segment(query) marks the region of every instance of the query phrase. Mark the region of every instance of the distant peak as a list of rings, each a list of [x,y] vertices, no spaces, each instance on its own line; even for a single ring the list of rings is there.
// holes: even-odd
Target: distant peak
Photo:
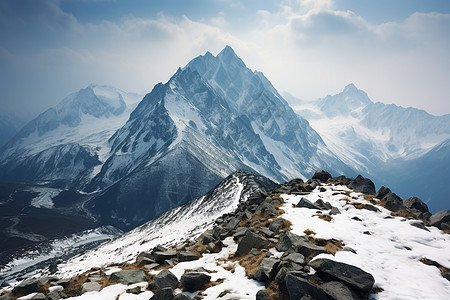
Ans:
[[[352,83],[348,84],[344,89],[343,92],[357,91],[358,90],[356,86]]]
[[[228,45],[216,56],[221,57],[228,57],[232,56],[237,57],[237,56],[233,49]]]

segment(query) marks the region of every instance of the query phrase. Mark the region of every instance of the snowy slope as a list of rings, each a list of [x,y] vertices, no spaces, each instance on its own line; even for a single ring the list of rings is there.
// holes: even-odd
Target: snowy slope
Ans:
[[[7,180],[36,180],[73,179],[87,170],[105,161],[109,151],[108,138],[119,128],[124,124],[140,99],[138,95],[123,92],[115,88],[106,86],[90,85],[90,86],[66,97],[57,106],[46,111],[30,122],[7,144],[0,151],[1,178]]]

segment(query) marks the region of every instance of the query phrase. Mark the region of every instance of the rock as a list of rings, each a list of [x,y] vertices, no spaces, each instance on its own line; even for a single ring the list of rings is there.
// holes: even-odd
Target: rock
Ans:
[[[279,215],[278,211],[275,208],[272,204],[265,202],[258,206],[256,212],[262,214],[267,214],[272,217],[275,217]]]
[[[13,300],[13,296],[12,293],[6,293],[8,294],[0,295],[0,300]]]
[[[425,226],[423,222],[413,222],[415,223],[411,223],[411,225],[418,228],[429,232],[430,230],[427,228]]]
[[[307,257],[311,255],[317,255],[323,253],[327,253],[327,251],[324,247],[318,246],[313,244],[308,241],[302,240],[300,240],[293,243],[293,246],[297,253],[298,252]]]
[[[188,296],[181,293],[174,296],[176,297],[172,298],[175,300],[191,300],[192,298]]]
[[[69,297],[62,291],[54,291],[49,293],[48,293],[45,298],[45,300],[54,300],[65,299]]]
[[[235,241],[244,236],[245,236],[246,232],[248,229],[245,227],[239,227],[238,229],[237,227],[235,234],[234,232],[233,237]]]
[[[332,207],[329,214],[332,215],[334,215],[341,214],[340,210],[338,208],[334,207]]]
[[[444,211],[440,211],[430,217],[430,224],[441,229],[443,224],[449,224],[450,226],[450,210],[442,210]]]
[[[279,242],[278,243],[276,247],[276,249],[280,252],[284,252],[291,248],[292,248],[294,243],[301,240],[305,242],[305,238],[292,233],[289,231],[285,231],[280,234]]]
[[[354,190],[356,192],[362,193],[370,195],[375,195],[375,186],[373,182],[371,180],[360,175],[358,175],[355,179],[350,182],[349,187],[350,188]]]
[[[180,252],[178,255],[178,261],[181,262],[197,260],[198,258],[196,254],[191,252]]]
[[[138,286],[130,289],[127,289],[126,292],[132,294],[138,294],[142,293],[141,289],[142,288]]]
[[[375,212],[379,212],[379,209],[374,206],[370,204],[365,204],[364,206],[367,210]]]
[[[265,290],[259,290],[256,295],[256,300],[270,300],[270,298],[268,292]]]
[[[319,191],[323,193],[324,192],[326,191],[326,188],[322,187],[320,187]]]
[[[167,269],[165,269],[161,271],[155,276],[155,279],[150,282],[149,285],[149,289],[154,290],[162,289],[167,288],[176,289],[178,286],[178,282],[179,284],[177,277],[171,272]]]
[[[153,264],[145,265],[144,264],[144,268],[148,269],[149,270],[154,269],[160,266],[160,265],[156,263],[151,263]]]
[[[142,262],[145,258],[149,260],[153,260],[154,263],[153,256],[151,253],[145,252],[141,252],[141,254],[140,252],[136,258],[136,262],[138,263]],[[148,264],[147,262],[146,264]]]
[[[317,205],[312,203],[308,200],[305,198],[303,196],[297,204],[296,207],[302,207],[311,209],[320,210],[322,209]]]
[[[267,282],[275,277],[276,273],[275,273],[280,260],[276,258],[272,258],[270,257],[268,258],[264,258],[261,262],[256,272],[253,276],[253,278],[259,281],[263,282]]]
[[[239,224],[240,220],[239,218],[231,218],[231,220],[227,223],[226,228],[230,230],[234,229],[238,224]]]
[[[145,271],[141,270],[120,270],[122,271],[115,272],[110,275],[110,281],[115,282],[117,281],[121,283],[126,285],[131,284],[148,281],[147,280]]]
[[[295,276],[289,272],[285,275],[285,282],[286,288],[289,294],[290,299],[300,299],[304,296],[308,295],[312,297],[313,299],[318,300],[328,300],[328,296],[323,290],[304,279]]]
[[[169,250],[163,246],[159,244],[157,246],[152,249],[152,253],[157,252],[163,252]]]
[[[67,279],[61,279],[57,281],[56,280],[56,284],[61,286],[65,288],[69,285],[71,280],[70,278],[65,278]]]
[[[387,194],[382,200],[385,201],[385,207],[389,210],[395,212],[401,209],[404,209],[403,202],[403,200],[394,193],[391,192]]]
[[[331,174],[326,171],[322,170],[317,170],[313,176],[312,179],[316,179],[322,181],[322,182],[326,182],[328,179],[332,178]]]
[[[374,198],[376,198],[380,200],[381,200],[392,191],[389,188],[382,186],[379,190],[375,195]]]
[[[321,285],[321,288],[329,295],[331,299],[338,300],[360,300],[361,298],[358,294],[353,291],[343,284],[339,282],[335,281],[330,281],[332,282],[328,282]]]
[[[261,233],[267,238],[272,237],[274,236],[274,232],[273,232],[269,229],[265,227],[258,227],[259,234],[260,233]]]
[[[213,230],[207,230],[199,236],[199,240],[201,240],[203,245],[207,245],[208,243],[213,242],[216,240],[213,235]],[[163,252],[162,250],[161,252]]]
[[[210,282],[211,278],[212,277],[208,275],[203,273],[197,272],[189,272],[184,274],[183,274],[180,280],[183,288],[183,290],[190,292],[194,292],[198,290],[202,290],[206,288],[207,284]]]
[[[298,253],[290,253],[290,254],[282,258],[282,260],[292,261],[293,262],[300,265],[305,265],[305,258],[302,254]]]
[[[353,252],[351,253],[357,254],[356,250],[352,249],[354,248],[348,247],[343,247],[342,251]]]
[[[42,293],[38,293],[32,297],[30,298],[33,300],[41,300],[46,299],[46,295],[45,295]]]
[[[175,250],[166,250],[168,251],[160,252],[161,251],[154,252],[155,262],[160,264],[164,262],[166,260],[176,257],[177,253]]]
[[[249,230],[247,230],[245,235],[241,240],[238,245],[238,248],[235,254],[235,257],[239,257],[245,255],[250,252],[251,249],[254,248],[260,249],[263,248],[269,244],[269,241],[263,237],[257,234],[256,234]]]
[[[344,263],[338,262],[328,259],[316,259],[308,264],[318,272],[324,273],[334,278],[339,281],[344,283],[350,287],[358,291],[365,292],[369,292],[372,288],[375,282],[374,277],[370,274],[355,266],[349,265]]]
[[[318,200],[313,203],[322,209],[325,210],[330,210],[332,209],[332,205],[328,202],[325,202],[321,199]]]
[[[13,288],[12,293],[15,294],[20,294],[27,295],[34,292],[38,292],[39,286],[39,279],[35,278],[30,278],[21,282],[20,284]]]
[[[286,290],[286,287],[285,278],[288,272],[288,269],[285,267],[281,267],[283,268],[280,268],[276,276],[275,277],[275,281],[277,284],[280,290]]]
[[[102,286],[98,283],[96,282],[86,282],[82,285],[81,290],[81,294],[88,293],[86,292],[98,291],[101,287]]]
[[[279,219],[274,221],[270,224],[269,229],[270,231],[271,229],[271,231],[276,233],[281,229],[283,225],[283,220],[281,219]]]
[[[164,288],[157,291],[156,292],[150,299],[151,300],[173,300],[174,298],[174,296],[172,288],[168,287],[169,288]]]
[[[428,206],[420,199],[416,197],[411,197],[404,200],[403,201],[403,206],[407,209],[416,209],[421,212],[428,212]]]

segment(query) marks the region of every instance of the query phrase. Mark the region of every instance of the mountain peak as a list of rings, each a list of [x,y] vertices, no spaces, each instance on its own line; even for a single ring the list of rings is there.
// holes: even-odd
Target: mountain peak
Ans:
[[[228,45],[226,45],[224,49],[216,56],[218,57],[222,57],[220,56],[228,57],[233,56],[237,58],[238,58],[238,57],[233,49]]]
[[[344,93],[347,92],[356,91],[359,89],[352,83],[349,84],[345,87],[343,91]]]

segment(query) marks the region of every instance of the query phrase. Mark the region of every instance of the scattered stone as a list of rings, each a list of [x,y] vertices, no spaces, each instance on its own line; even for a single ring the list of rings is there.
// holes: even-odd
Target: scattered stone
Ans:
[[[325,210],[330,210],[332,209],[332,205],[328,202],[325,202],[321,199],[318,200],[313,203],[322,209]]]
[[[354,190],[356,192],[362,193],[370,195],[375,195],[375,186],[373,182],[371,180],[360,175],[358,175],[355,179],[350,182],[349,187],[350,188]]]
[[[164,269],[156,275],[155,279],[150,282],[149,285],[149,289],[154,290],[169,288],[174,289],[178,287],[178,282],[179,284],[177,277],[171,272],[167,269]]]
[[[411,225],[418,228],[429,232],[430,230],[427,228],[425,226],[423,222],[413,222],[415,223],[411,223]]]
[[[161,251],[154,252],[155,262],[160,264],[164,262],[165,260],[170,259],[176,257],[177,253],[175,250],[166,250],[168,251],[159,252]]]
[[[38,293],[32,297],[30,298],[33,300],[41,300],[46,299],[46,295],[45,295],[42,293]]]
[[[26,295],[34,292],[38,292],[39,286],[39,279],[35,278],[30,278],[21,282],[20,284],[13,288],[12,293],[15,294],[21,294]]]
[[[264,202],[257,208],[256,212],[262,214],[267,214],[272,217],[275,217],[279,215],[278,211],[275,208],[272,204],[265,202]]]
[[[198,258],[196,254],[191,252],[181,252],[178,254],[178,258],[179,262],[181,262],[197,260]]]
[[[81,294],[88,293],[86,292],[98,291],[101,287],[102,286],[98,283],[96,282],[86,282],[82,285],[81,290]]]
[[[443,224],[447,224],[450,225],[450,210],[442,210],[444,211],[440,211],[430,217],[430,224],[441,229]]]
[[[141,252],[141,254],[140,252],[136,258],[136,262],[139,263],[143,261],[144,259],[153,260],[153,255],[151,253],[145,252]]]
[[[273,232],[269,229],[265,227],[259,227],[258,230],[261,233],[266,237],[269,238],[267,237],[272,237],[274,236],[274,232]]]
[[[281,229],[283,225],[283,220],[281,219],[279,219],[274,221],[270,224],[269,229],[270,230],[273,232],[277,233]]]
[[[268,292],[266,291],[268,290],[262,289],[264,290],[259,290],[256,295],[256,300],[270,300],[270,297]]]
[[[372,234],[368,231],[364,231],[363,234],[370,235]]]
[[[126,292],[132,294],[138,294],[142,293],[141,288],[142,287],[138,286],[130,289],[127,289]]]
[[[70,278],[65,278],[67,279],[61,279],[57,281],[56,280],[56,284],[62,286],[64,288],[65,288],[69,285],[71,280]]]
[[[145,268],[149,270],[154,269],[160,266],[160,265],[156,263],[152,263],[154,264],[144,265],[144,269]]]
[[[192,298],[188,296],[181,293],[180,293],[174,296],[176,297],[172,298],[175,300],[191,300]]]
[[[297,241],[301,240],[305,240],[306,239],[302,237],[292,233],[289,231],[285,231],[280,234],[279,242],[278,243],[276,247],[276,249],[280,252],[284,252],[288,250],[293,247],[293,244]]]
[[[380,210],[374,206],[370,204],[365,204],[365,208],[370,211],[377,212],[381,211]]]
[[[190,292],[194,292],[198,290],[202,290],[206,288],[206,285],[210,282],[211,278],[212,277],[208,275],[203,273],[197,272],[189,272],[182,275],[181,280],[180,279],[183,289],[184,290]]]
[[[321,285],[321,287],[332,299],[339,300],[343,299],[354,300],[360,300],[361,298],[359,295],[340,282],[336,281],[331,281]]]
[[[332,207],[329,214],[332,215],[334,215],[341,214],[340,210],[338,208],[334,207]]]
[[[276,274],[276,270],[280,260],[276,258],[268,257],[270,258],[264,258],[261,262],[256,272],[253,276],[253,278],[257,280],[262,282],[266,282],[274,278]]]
[[[169,288],[164,288],[160,290],[156,291],[156,293],[149,299],[152,300],[173,300],[174,298],[174,296],[172,288],[168,287]]]
[[[342,251],[346,251],[351,252],[355,254],[357,254],[356,250],[352,249],[354,248],[348,247],[343,247]]]
[[[48,293],[45,299],[46,300],[54,300],[65,299],[69,297],[62,291],[54,291],[49,293]]]
[[[319,191],[323,193],[324,192],[326,191],[326,188],[322,187],[320,187]]]
[[[360,221],[361,223],[362,220],[356,216],[352,218],[353,220]]]
[[[157,246],[152,249],[152,253],[157,252],[163,252],[168,250],[167,248],[159,244]]]
[[[327,300],[329,299],[327,295],[323,290],[304,279],[299,277],[295,276],[289,272],[285,275],[285,284],[290,297],[290,299],[300,299],[304,296],[308,295],[312,297],[313,299],[318,300]]]
[[[296,207],[302,207],[311,209],[320,210],[322,209],[317,205],[312,203],[308,200],[305,198],[303,196],[297,204]]]
[[[245,255],[250,252],[251,249],[254,248],[260,249],[263,248],[269,244],[269,241],[263,237],[257,234],[256,234],[249,230],[247,230],[245,235],[241,240],[238,245],[238,248],[235,254],[235,257],[239,257]]]
[[[295,250],[303,255],[307,257],[313,255],[317,255],[323,253],[327,253],[327,252],[326,248],[319,246],[313,244],[307,241],[303,240],[299,240],[293,244]]]
[[[146,281],[146,276],[145,271],[141,270],[120,270],[122,271],[115,272],[110,275],[110,281],[115,282],[117,281],[123,284],[127,285]]]
[[[316,179],[322,181],[322,182],[326,182],[328,179],[332,178],[331,174],[326,171],[322,170],[317,170],[313,176],[312,179]]]
[[[338,262],[328,259],[316,259],[309,263],[309,266],[313,267],[317,272],[321,272],[326,274],[332,277],[358,291],[365,292],[369,292],[372,288],[375,282],[374,277],[370,274],[355,266],[349,265],[344,263]]]
[[[291,261],[293,262],[300,265],[305,265],[305,258],[302,254],[298,253],[291,253],[281,259],[284,260]]]

